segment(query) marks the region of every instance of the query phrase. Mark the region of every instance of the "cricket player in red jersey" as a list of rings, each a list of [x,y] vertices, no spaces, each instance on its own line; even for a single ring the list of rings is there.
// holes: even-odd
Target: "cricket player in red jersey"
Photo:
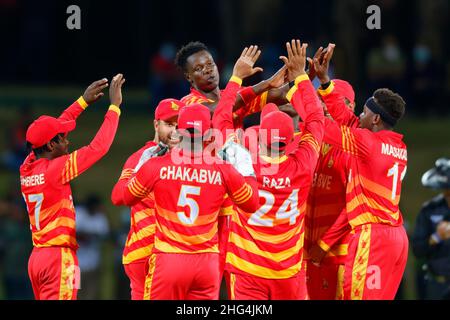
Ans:
[[[306,49],[307,45],[294,40],[287,44],[288,58],[284,57],[291,88],[286,96],[305,122],[305,127],[303,136],[294,152],[288,155],[283,154],[286,147],[292,140],[294,131],[292,119],[283,112],[273,111],[263,117],[260,127],[260,153],[254,166],[258,182],[260,202],[258,210],[251,212],[238,211],[232,218],[226,263],[226,268],[230,273],[229,291],[231,299],[262,300],[273,299],[307,299],[305,275],[301,270],[303,253],[304,229],[304,219],[307,195],[313,176],[314,169],[319,155],[319,146],[322,140],[324,116],[319,100],[305,71]],[[232,109],[218,107],[214,113],[213,125],[222,131],[233,128]],[[255,50],[251,46],[248,51]]]
[[[184,46],[178,51],[175,62],[184,74],[186,79],[191,85],[191,92],[180,100],[187,105],[195,103],[200,103],[209,107],[212,115],[223,92],[219,87],[219,75],[216,63],[208,49],[202,42],[190,42]],[[278,104],[283,104],[287,102],[285,96],[288,90],[287,86],[279,88],[279,79],[283,77],[284,70],[280,70],[270,78],[250,87],[241,88],[234,102],[233,114],[236,127],[242,127],[244,117],[262,110],[266,103],[271,102]],[[258,72],[263,70],[259,67]]]
[[[154,241],[155,227],[154,204],[153,194],[150,195],[131,207],[130,231],[125,244],[122,260],[126,274],[130,280],[131,296],[132,300],[142,300],[144,293],[145,279],[147,272],[147,263],[152,251]],[[164,99],[158,105],[155,111],[154,126],[155,132],[155,136],[154,140],[148,142],[141,148],[130,156],[124,165],[121,175],[112,192],[111,198],[114,205],[123,205],[123,187],[129,180],[134,173],[149,159],[156,156],[165,154],[168,150],[176,145],[179,141],[175,134],[179,109],[185,105],[181,102],[174,99]]]
[[[341,105],[327,106],[332,117],[342,123],[350,124],[351,126],[339,125],[335,122],[327,121],[327,128],[324,140],[329,143],[351,154],[350,172],[346,193],[346,209],[324,236],[326,240],[321,246],[314,247],[311,251],[311,258],[318,262],[331,244],[352,228],[355,233],[350,239],[344,277],[344,299],[394,299],[406,265],[408,250],[408,239],[403,226],[403,220],[399,207],[402,181],[406,173],[407,159],[407,152],[402,135],[392,130],[405,112],[405,102],[400,96],[387,89],[378,89],[365,103],[363,111],[358,119],[351,110]],[[334,83],[327,78],[321,87],[320,94],[326,96],[334,91]],[[355,123],[359,123],[359,128],[355,128]]]
[[[104,94],[100,91],[109,85],[106,79],[99,80],[90,85],[79,99],[63,112],[59,118],[48,116],[41,116],[31,124],[26,133],[27,144],[32,150],[20,168],[21,188],[28,210],[34,248],[29,259],[28,271],[36,300],[65,300],[76,299],[80,276],[76,251],[78,247],[76,239],[75,212],[70,185],[70,181],[76,178],[104,156],[111,146],[117,129],[120,112],[119,107],[122,101],[121,88],[125,80],[122,75],[118,74],[113,78],[109,90],[111,104],[105,116],[105,120],[94,138],[90,144],[69,154],[68,149],[69,142],[65,135],[76,127],[76,120],[89,104],[99,99]]]
[[[144,164],[124,189],[123,199],[125,204],[132,205],[153,191],[155,204],[156,227],[155,242],[150,260],[144,295],[144,299],[218,299],[220,280],[218,240],[218,214],[224,202],[224,197],[227,193],[232,201],[246,211],[254,211],[258,204],[256,182],[251,164],[237,169],[246,177],[241,176],[230,164],[220,163],[210,154],[204,153],[202,148],[206,143],[211,122],[209,108],[197,104],[181,109],[178,120],[178,127],[184,135],[180,143],[180,147],[157,159],[151,159]],[[255,71],[245,64],[241,64],[241,67],[236,69],[230,84]],[[249,154],[247,162],[251,161]]]

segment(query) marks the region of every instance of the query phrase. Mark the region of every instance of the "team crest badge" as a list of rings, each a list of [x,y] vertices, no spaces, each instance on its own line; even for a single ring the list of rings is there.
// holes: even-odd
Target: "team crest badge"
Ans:
[[[325,155],[330,151],[331,148],[331,145],[325,143],[323,144],[322,145],[322,149],[321,147],[322,155],[326,156]]]

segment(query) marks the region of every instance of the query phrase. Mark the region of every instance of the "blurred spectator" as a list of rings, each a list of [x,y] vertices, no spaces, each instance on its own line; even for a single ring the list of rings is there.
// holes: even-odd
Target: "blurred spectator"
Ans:
[[[9,193],[4,199],[0,199],[0,259],[2,267],[3,283],[5,291],[5,299],[12,300],[33,299],[33,293],[28,275],[28,258],[32,249],[32,243],[30,240],[29,222],[26,209],[23,207],[24,203],[17,188],[13,187]]]
[[[17,121],[7,128],[5,134],[6,146],[6,150],[2,152],[0,160],[2,165],[7,169],[13,171],[18,171],[20,166],[25,158],[26,154],[25,146],[26,140],[25,141],[26,130],[33,120],[33,115],[30,106],[23,106],[19,111]]]
[[[183,76],[177,69],[174,62],[176,51],[174,44],[167,42],[162,44],[158,52],[150,59],[150,72],[149,87],[151,95],[151,105],[156,106],[161,99],[172,98],[179,99],[185,95],[189,90],[189,86],[183,78]]]
[[[411,70],[411,86],[412,98],[410,102],[416,112],[421,114],[433,112],[436,112],[437,104],[441,102],[436,100],[436,99],[440,90],[439,86],[442,82],[443,78],[439,68],[437,66],[429,47],[423,43],[417,42],[413,50],[413,62]]]
[[[426,187],[442,190],[441,194],[438,195],[425,204],[417,217],[416,224],[412,240],[413,251],[416,257],[423,260],[422,271],[418,271],[424,278],[418,278],[419,295],[420,293],[424,299],[450,299],[450,159],[445,158],[441,158],[436,161],[435,168],[428,170],[422,177],[422,184]]]
[[[404,83],[406,67],[406,60],[396,38],[392,35],[387,35],[382,38],[382,46],[378,48],[374,48],[369,52],[367,64],[369,81],[369,90],[372,92],[379,88],[386,87],[401,93],[405,92],[403,84]]]
[[[94,194],[88,195],[84,205],[76,206],[76,225],[79,248],[77,252],[81,274],[81,288],[78,294],[79,300],[86,300],[99,299],[100,279],[100,272],[101,250],[102,241],[106,238],[109,232],[109,224],[100,199],[98,195]]]

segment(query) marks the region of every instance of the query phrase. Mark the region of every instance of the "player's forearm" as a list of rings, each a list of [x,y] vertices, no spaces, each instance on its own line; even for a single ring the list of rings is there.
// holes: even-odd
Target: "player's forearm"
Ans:
[[[344,101],[344,97],[335,90],[333,81],[331,81],[328,86],[324,89],[319,88],[318,92],[321,96],[323,100],[327,107],[328,111],[335,121],[341,124],[349,126],[353,126],[357,125],[358,121],[358,117],[348,108]]]
[[[233,120],[233,106],[239,89],[242,82],[242,80],[236,77],[232,77],[223,92],[213,115],[212,122],[213,127],[219,130],[224,133],[227,129],[232,130],[234,129]]]
[[[116,206],[119,206],[124,205],[123,196],[123,191],[127,184],[129,180],[127,179],[119,179],[117,183],[115,185],[112,191],[111,195],[111,199],[112,203]]]
[[[120,111],[118,107],[111,105],[108,111],[105,116],[104,120],[101,126],[96,135],[89,145],[77,150],[77,163],[78,171],[80,174],[86,170],[103,157],[108,151],[114,139],[117,129],[119,121]]]
[[[256,178],[252,177],[245,177],[246,184],[251,188],[251,194],[249,198],[245,201],[241,203],[237,203],[235,202],[239,208],[246,212],[255,212],[259,207],[259,203],[258,184]]]
[[[333,225],[323,234],[321,238],[317,243],[322,249],[327,252],[337,243],[345,236],[351,231],[351,227],[348,221],[345,209],[343,210]]]
[[[320,145],[322,141],[324,132],[324,125],[325,119],[323,110],[308,76],[304,74],[295,79],[295,85],[290,90],[287,95],[287,98],[291,103],[304,122],[305,131],[311,133],[315,140]]]
[[[82,112],[86,109],[88,105],[84,99],[83,96],[81,96],[60,115],[59,119],[62,120],[68,121],[69,120],[76,120]]]

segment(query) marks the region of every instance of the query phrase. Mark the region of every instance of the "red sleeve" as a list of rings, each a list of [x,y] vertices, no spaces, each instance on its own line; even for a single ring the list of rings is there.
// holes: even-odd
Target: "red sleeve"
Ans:
[[[153,158],[148,161],[139,169],[137,173],[130,178],[127,184],[123,187],[122,192],[123,205],[131,206],[135,204],[152,192],[155,184],[159,179],[160,159]]]
[[[231,200],[241,209],[246,212],[253,212],[257,210],[259,206],[258,185],[256,179],[253,177],[244,177],[237,172],[230,164],[224,164],[219,167],[221,170],[227,192]]]
[[[345,208],[343,209],[334,224],[323,234],[321,238],[317,243],[322,249],[327,252],[339,241],[352,230],[348,220]]]
[[[82,96],[65,110],[63,112],[60,116],[59,119],[68,121],[69,120],[76,120],[81,113],[85,110],[88,105],[85,101],[83,97]]]
[[[232,215],[234,211],[233,208],[233,202],[228,195],[227,193],[224,198],[224,201],[220,210],[219,215],[220,216],[227,216]]]
[[[62,172],[62,183],[65,184],[69,182],[85,171],[103,157],[108,151],[114,139],[117,129],[119,120],[120,110],[118,107],[111,105],[105,116],[103,123],[96,135],[89,145],[72,152],[65,163]]]
[[[230,130],[234,131],[233,116],[233,107],[235,103],[237,93],[240,87],[242,80],[233,76],[222,93],[221,97],[214,112],[212,120],[212,127],[221,131],[225,141],[226,139],[226,132]]]
[[[124,165],[120,176],[117,182],[113,188],[111,196],[112,203],[117,206],[124,205],[123,200],[123,190],[126,186],[130,179],[134,174],[134,169],[136,166],[143,151],[142,149],[136,152],[128,158]]]
[[[359,118],[355,115],[353,111],[348,108],[344,101],[344,97],[338,92],[334,88],[334,84],[332,80],[329,86],[326,90],[319,89],[318,92],[321,96],[330,114],[335,121],[339,124],[345,125],[351,127],[358,127],[359,122]]]
[[[370,157],[374,141],[373,133],[367,129],[357,128],[353,128],[343,125],[338,125],[335,121],[325,118],[325,129],[324,142],[328,143],[354,156],[363,157]]]
[[[234,127],[239,128],[243,126],[243,121],[245,117],[250,115],[261,111],[267,103],[268,91],[264,92],[245,104],[245,105],[233,113]],[[243,90],[248,88],[244,88],[238,91],[238,95]]]
[[[304,120],[303,124],[302,135],[298,145],[294,152],[295,157],[299,160],[298,163],[312,174],[314,172],[319,155],[320,147],[323,139],[324,131],[324,123],[325,119],[322,107],[313,87],[307,75],[300,75],[295,81],[296,85],[288,92],[287,97],[300,116]]]

